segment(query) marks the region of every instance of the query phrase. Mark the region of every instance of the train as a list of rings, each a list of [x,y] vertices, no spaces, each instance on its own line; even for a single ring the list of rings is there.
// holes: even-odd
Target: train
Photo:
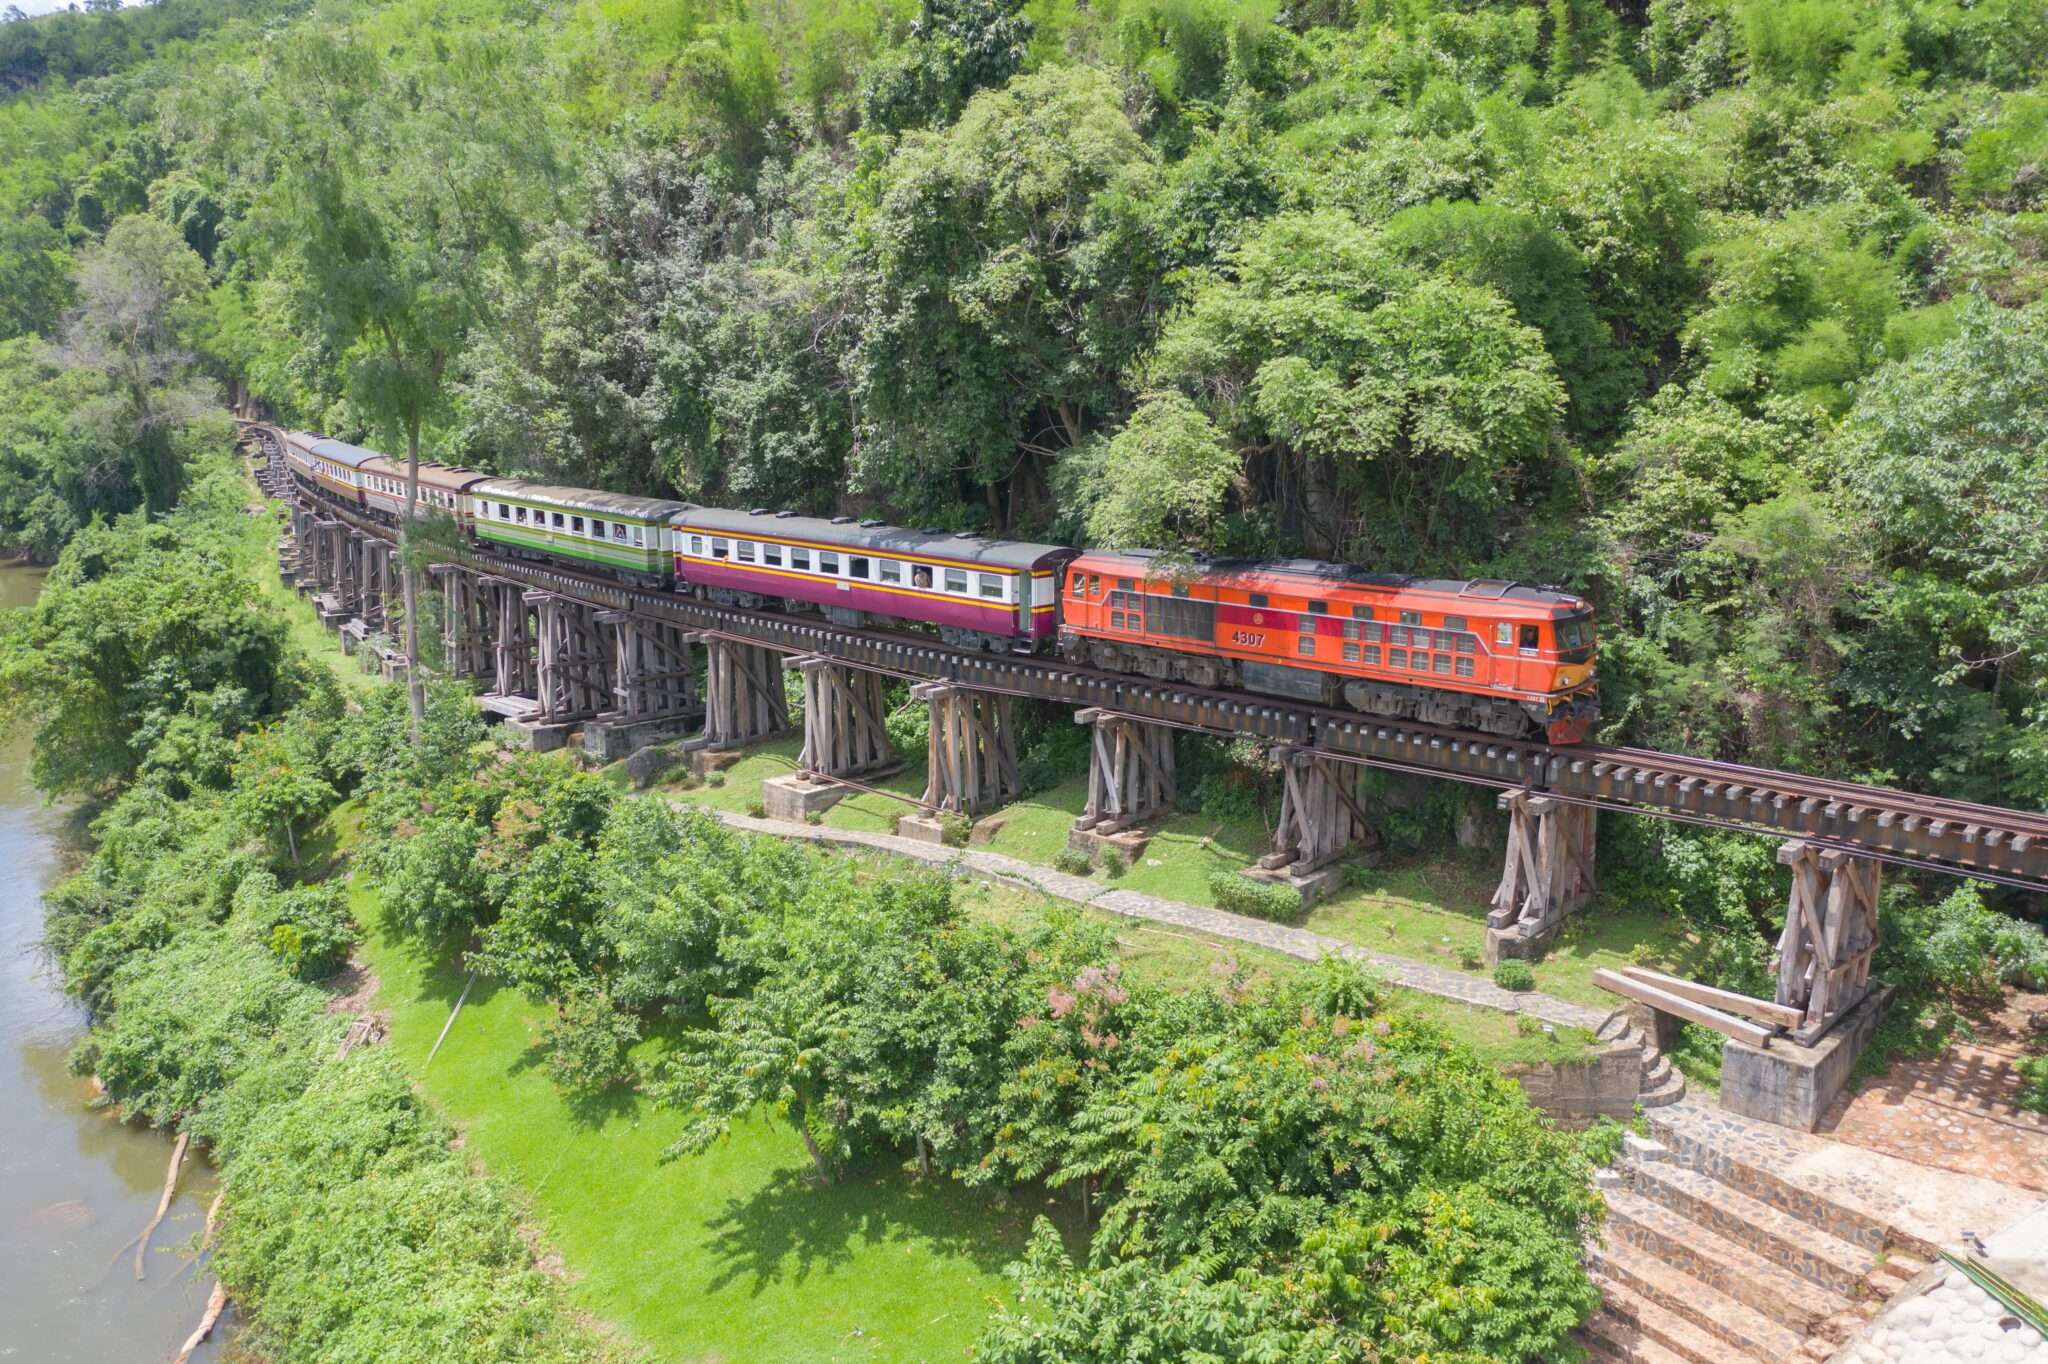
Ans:
[[[744,511],[503,478],[456,466],[421,464],[421,514],[452,519],[459,535],[483,551],[595,573],[628,584],[741,608],[815,612],[848,629],[917,627],[956,647],[1002,653],[1052,653],[1079,665],[1202,688],[1246,692],[1507,738],[1535,737],[1560,745],[1583,742],[1598,720],[1597,646],[1591,605],[1561,589],[1504,580],[1419,578],[1306,558],[1278,561],[1170,558],[1155,552],[1111,552],[987,537],[971,530],[913,529],[845,516],[823,518],[761,508]],[[311,498],[393,526],[404,516],[405,462],[312,433],[285,432],[284,455],[290,477]]]

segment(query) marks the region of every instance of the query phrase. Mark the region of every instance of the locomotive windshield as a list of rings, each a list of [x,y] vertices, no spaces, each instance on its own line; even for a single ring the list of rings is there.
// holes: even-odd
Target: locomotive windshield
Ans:
[[[1594,634],[1591,612],[1587,612],[1557,619],[1554,624],[1557,647],[1563,660],[1570,662],[1582,661],[1591,656]]]

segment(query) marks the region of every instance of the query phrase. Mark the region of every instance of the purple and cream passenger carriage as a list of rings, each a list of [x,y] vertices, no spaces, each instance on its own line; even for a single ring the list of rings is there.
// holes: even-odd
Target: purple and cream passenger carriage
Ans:
[[[677,590],[696,593],[720,604],[747,607],[777,604],[814,607],[838,624],[856,628],[872,621],[894,620],[935,626],[946,643],[998,652],[1036,650],[1057,638],[1057,586],[1061,567],[1078,552],[1070,547],[982,538],[978,534],[909,529],[844,517],[821,519],[778,513],[692,508],[671,520]]]

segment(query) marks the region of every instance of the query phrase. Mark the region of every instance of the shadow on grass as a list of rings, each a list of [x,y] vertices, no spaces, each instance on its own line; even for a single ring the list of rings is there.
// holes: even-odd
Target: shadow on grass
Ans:
[[[720,1266],[708,1289],[713,1293],[744,1282],[752,1295],[783,1282],[805,1283],[813,1274],[847,1268],[863,1245],[919,1242],[938,1256],[967,1259],[985,1273],[996,1273],[1020,1254],[1033,1216],[1027,1203],[964,1189],[942,1174],[919,1179],[879,1161],[832,1184],[821,1184],[810,1167],[781,1169],[746,1197],[732,1199],[705,1225],[714,1234],[709,1247]]]
[[[637,1071],[632,1076],[618,1080],[597,1092],[572,1092],[557,1084],[551,1086],[574,1126],[587,1132],[596,1132],[617,1119],[635,1123],[651,1113],[653,1105],[641,1091],[642,1076]],[[521,1050],[506,1068],[507,1077],[515,1077],[533,1071],[546,1072],[548,1049],[543,1041],[535,1040]]]

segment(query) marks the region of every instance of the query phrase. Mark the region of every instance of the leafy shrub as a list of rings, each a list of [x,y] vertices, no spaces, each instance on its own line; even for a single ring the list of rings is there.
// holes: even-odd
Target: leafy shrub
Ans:
[[[967,815],[955,812],[947,812],[940,815],[938,821],[940,826],[942,843],[947,846],[958,848],[965,848],[970,841],[973,825],[972,819]]]
[[[359,937],[338,884],[297,887],[275,896],[263,918],[269,924],[269,945],[293,977],[307,981],[324,980],[342,967]]]
[[[547,1072],[555,1084],[574,1100],[589,1101],[634,1078],[635,1070],[629,1051],[640,1038],[638,1022],[618,1009],[603,991],[587,981],[578,981],[558,1003],[556,1012],[543,1025],[540,1044],[545,1054]]]
[[[1292,922],[1301,916],[1303,908],[1300,896],[1293,888],[1284,884],[1257,880],[1229,871],[1219,870],[1210,874],[1209,888],[1219,907],[1226,911],[1278,922]]]
[[[1628,1129],[1611,1117],[1602,1115],[1579,1134],[1580,1150],[1591,1164],[1601,1167],[1612,1166],[1619,1157]]]
[[[1086,853],[1074,848],[1063,848],[1053,857],[1053,864],[1056,870],[1069,875],[1082,876],[1089,875],[1093,869],[1093,864]]]
[[[705,780],[707,786],[715,789],[723,787],[726,783],[726,774],[722,771],[714,770],[707,773]]]
[[[1515,958],[1506,958],[1497,963],[1493,972],[1493,981],[1500,988],[1517,992],[1533,990],[1536,983],[1533,969],[1527,961]]]
[[[1478,948],[1468,944],[1459,950],[1459,962],[1461,969],[1474,972],[1481,970],[1484,964],[1483,952]]]
[[[1121,877],[1128,869],[1129,864],[1126,854],[1120,849],[1112,846],[1103,848],[1101,855],[1101,863],[1106,876],[1112,878]]]
[[[823,813],[819,811],[811,811],[806,813],[805,819],[806,824],[813,826],[821,826],[823,823]]]
[[[2022,1083],[2018,1098],[2019,1105],[2032,1112],[2048,1114],[2048,1056],[2029,1056],[2021,1059],[2016,1065]]]
[[[748,803],[746,808],[749,816],[756,819],[765,819],[767,814],[765,802],[760,799],[754,799]]]

